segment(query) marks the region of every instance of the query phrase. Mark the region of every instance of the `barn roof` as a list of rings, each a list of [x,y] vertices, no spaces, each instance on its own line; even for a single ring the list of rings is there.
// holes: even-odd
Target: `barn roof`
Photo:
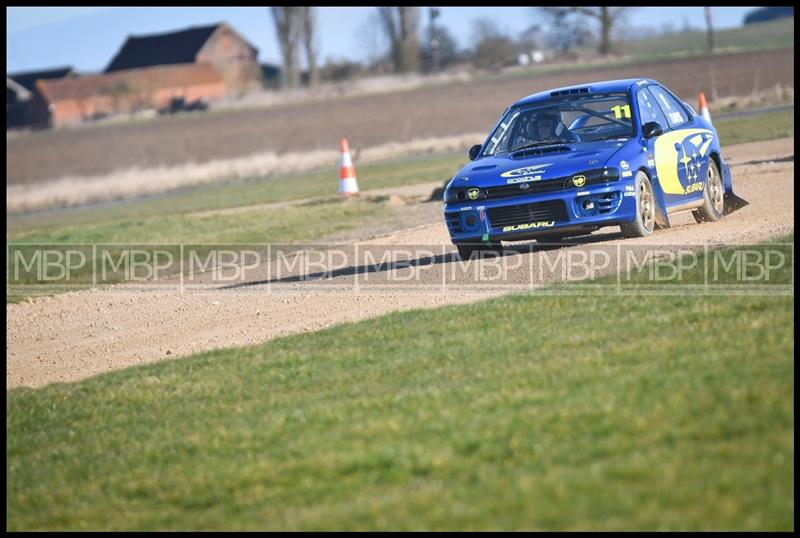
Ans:
[[[138,36],[129,36],[119,51],[104,71],[108,73],[121,70],[160,65],[191,63],[195,62],[197,54],[216,30],[222,26],[227,26],[224,22],[208,26],[191,27],[187,29],[167,33]]]
[[[103,95],[111,95],[138,92],[148,93],[161,88],[182,88],[195,85],[215,83],[222,83],[224,79],[217,69],[209,64],[200,63],[188,65],[159,66],[102,74],[52,80],[40,80],[36,85],[46,100],[50,103],[68,99],[80,99]]]
[[[34,91],[36,81],[40,79],[61,79],[74,72],[74,68],[70,66],[65,66],[44,70],[21,72],[6,75],[15,82],[29,91]]]

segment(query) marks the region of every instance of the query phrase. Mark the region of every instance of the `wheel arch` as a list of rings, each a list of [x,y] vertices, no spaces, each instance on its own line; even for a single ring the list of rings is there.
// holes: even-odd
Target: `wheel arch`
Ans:
[[[716,149],[712,149],[708,157],[713,160],[717,167],[717,169],[723,179],[722,173],[723,175],[723,167],[721,157],[719,153]]]
[[[723,163],[720,153],[717,149],[713,149],[710,154],[710,158],[714,160],[723,182],[724,194],[724,207],[723,214],[729,214],[748,205],[748,202],[733,192],[732,177],[730,167],[725,163]]]
[[[719,149],[712,149],[708,157],[713,160],[717,167],[717,169],[723,182],[724,190],[732,192],[732,179],[729,167],[723,163]]]
[[[653,192],[657,207],[655,218],[656,224],[658,228],[669,228],[670,226],[668,214],[663,192],[659,181],[648,170],[645,166],[641,166],[635,171],[644,173],[650,182]]]

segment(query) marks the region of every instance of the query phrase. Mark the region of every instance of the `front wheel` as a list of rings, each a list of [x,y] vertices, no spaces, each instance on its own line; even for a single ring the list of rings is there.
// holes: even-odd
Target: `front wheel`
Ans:
[[[723,216],[724,204],[724,188],[719,170],[713,158],[710,157],[706,184],[704,190],[704,201],[703,206],[692,212],[695,219],[698,223],[719,221]]]
[[[652,234],[655,226],[656,206],[652,185],[648,177],[644,172],[640,170],[636,173],[635,180],[636,202],[636,217],[633,222],[621,224],[620,227],[624,236],[629,238],[638,237],[645,237]]]
[[[499,241],[487,244],[485,243],[462,243],[456,245],[461,259],[465,261],[475,258],[482,258],[487,254],[497,256],[502,256],[503,252],[503,246]]]

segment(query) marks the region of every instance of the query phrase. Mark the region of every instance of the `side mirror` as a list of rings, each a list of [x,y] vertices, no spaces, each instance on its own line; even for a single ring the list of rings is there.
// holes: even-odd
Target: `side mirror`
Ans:
[[[663,128],[659,123],[655,121],[647,122],[643,127],[643,137],[646,139],[652,138],[663,134]]]
[[[471,160],[475,160],[479,154],[481,150],[482,146],[478,144],[471,146],[468,152],[469,158]]]

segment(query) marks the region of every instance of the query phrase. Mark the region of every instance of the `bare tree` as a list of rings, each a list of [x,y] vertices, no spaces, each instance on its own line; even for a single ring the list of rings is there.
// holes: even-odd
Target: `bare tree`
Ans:
[[[398,15],[397,11],[401,8],[383,7],[379,7],[378,10],[382,27],[389,41],[393,64],[396,72],[401,61],[401,51],[399,41],[399,28]]]
[[[598,52],[603,55],[608,55],[613,51],[612,36],[614,28],[630,8],[624,7],[542,7],[540,12],[548,17],[552,22],[554,26],[567,27],[576,27],[575,22],[571,15],[576,14],[597,21],[599,26]],[[558,29],[553,34],[554,39],[560,42],[559,48],[565,52],[574,45],[568,32]]]
[[[448,66],[459,60],[462,56],[456,40],[446,26],[441,25],[436,27],[432,32],[429,27],[428,35],[436,37],[431,37],[429,42],[423,45],[421,52],[421,65],[424,71],[436,72],[440,69]],[[432,45],[435,40],[436,48]]]
[[[471,21],[471,30],[473,45],[476,45],[481,42],[486,40],[498,38],[502,36],[502,33],[494,20],[488,17],[479,17]]]
[[[589,38],[588,33],[574,9],[569,7],[534,7],[537,18],[542,17],[547,21],[541,26],[547,28],[546,35],[549,46],[555,49],[562,55],[568,55],[573,48],[586,45]]]
[[[438,38],[438,34],[435,22],[440,15],[440,11],[438,8],[430,7],[428,12],[429,12],[428,46],[431,53],[431,68],[434,73],[438,72],[440,68],[440,44]]]
[[[300,75],[298,63],[298,53],[299,45],[303,32],[303,25],[302,8],[296,7],[270,7],[277,33],[282,57],[283,68],[282,87],[287,88],[298,87],[300,80]]]
[[[708,67],[707,71],[709,76],[710,90],[712,100],[717,100],[718,96],[716,82],[716,64],[713,59],[715,45],[714,40],[714,33],[712,21],[711,7],[705,7],[705,15],[707,27],[708,50],[707,63]]]
[[[308,69],[308,83],[309,87],[315,87],[319,81],[319,73],[317,63],[318,44],[316,37],[316,21],[315,12],[313,7],[301,7],[302,29],[302,34],[303,44],[305,51]]]
[[[613,7],[604,6],[602,7],[577,7],[569,8],[587,17],[597,20],[600,25],[600,35],[598,51],[601,55],[609,55],[612,51],[612,44],[611,37],[614,25],[619,21],[621,17],[629,8],[623,7]]]
[[[419,8],[410,6],[400,7],[378,7],[382,26],[389,40],[395,72],[401,73],[417,71],[419,64],[420,49],[419,30]]]
[[[705,7],[705,16],[707,28],[707,36],[709,53],[713,54],[715,46],[714,45],[714,32],[713,28],[711,11],[711,7]]]

